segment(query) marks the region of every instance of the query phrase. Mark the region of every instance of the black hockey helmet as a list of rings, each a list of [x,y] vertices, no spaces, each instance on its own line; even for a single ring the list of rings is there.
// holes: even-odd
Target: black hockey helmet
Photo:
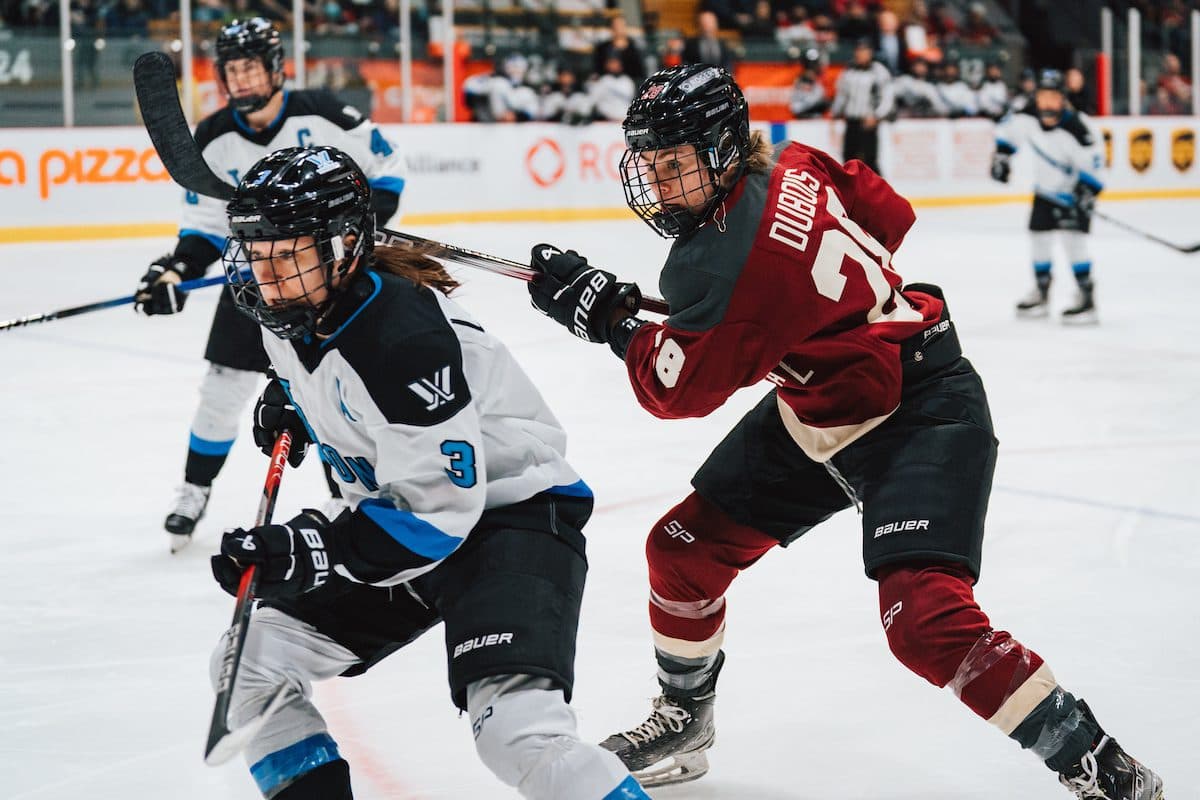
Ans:
[[[1038,74],[1035,93],[1035,109],[1040,123],[1043,128],[1048,130],[1058,125],[1066,110],[1066,104],[1065,84],[1062,72],[1056,69],[1041,69]],[[1048,98],[1042,100],[1042,92],[1054,92],[1059,95],[1058,99]]]
[[[1049,90],[1056,91],[1061,93],[1065,91],[1065,86],[1063,73],[1056,69],[1041,69],[1037,75],[1036,90]]]
[[[284,54],[281,35],[271,22],[261,17],[255,17],[245,21],[235,20],[222,27],[217,37],[215,45],[217,69],[222,81],[226,82],[225,71],[227,62],[240,59],[260,60],[270,76],[271,90],[269,94],[248,96],[240,98],[230,97],[231,101],[239,112],[250,113],[264,107],[275,93],[282,89],[284,77]]]
[[[627,205],[662,237],[671,238],[694,230],[707,221],[745,170],[750,148],[748,106],[739,88],[725,69],[709,65],[697,64],[666,68],[650,76],[642,84],[623,122],[627,150],[620,164]],[[679,203],[661,202],[658,187],[674,180],[684,181],[686,174],[658,175],[651,170],[655,151],[687,146],[694,146],[705,189],[676,196]],[[720,181],[731,166],[735,168],[732,180]]]
[[[368,259],[373,249],[374,224],[367,178],[351,157],[334,147],[320,146],[289,148],[273,152],[252,166],[241,182],[227,208],[231,232],[222,259],[237,308],[283,339],[315,333],[318,321],[329,308],[340,282],[357,259]],[[310,243],[295,242],[300,237],[312,238]]]

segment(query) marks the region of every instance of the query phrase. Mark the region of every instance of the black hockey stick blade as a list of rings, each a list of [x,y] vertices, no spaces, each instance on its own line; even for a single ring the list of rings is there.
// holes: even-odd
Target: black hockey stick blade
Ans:
[[[135,89],[144,124],[162,163],[175,182],[188,191],[222,200],[230,200],[235,189],[220,178],[209,168],[189,128],[181,106],[175,79],[175,68],[169,56],[161,52],[147,52],[136,59],[133,69]]]
[[[1200,242],[1189,245],[1181,245],[1177,244],[1135,227],[1123,221],[1096,210],[1093,215],[1125,230],[1167,247],[1180,253],[1189,254],[1200,252]]]

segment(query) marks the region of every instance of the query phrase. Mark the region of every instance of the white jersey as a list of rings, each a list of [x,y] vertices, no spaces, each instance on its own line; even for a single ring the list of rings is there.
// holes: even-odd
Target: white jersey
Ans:
[[[542,492],[591,498],[591,492],[565,460],[566,433],[508,349],[454,302],[440,293],[391,274],[369,271],[356,277],[332,312],[332,334],[325,339],[283,341],[264,329],[263,342],[275,369],[300,412],[322,460],[330,465],[354,513],[335,526],[340,575],[354,581],[390,587],[433,569],[465,541],[485,510],[515,504]]]
[[[406,176],[403,158],[395,144],[385,138],[377,126],[352,106],[346,104],[327,90],[300,90],[284,92],[281,114],[265,129],[257,132],[248,127],[240,113],[228,106],[205,118],[197,127],[195,137],[209,166],[215,173],[235,187],[251,165],[278,149],[312,144],[336,147],[351,156],[364,172],[373,190],[392,192],[399,195],[403,192]],[[181,240],[188,236],[201,237],[217,249],[204,266],[220,255],[229,232],[225,202],[189,192],[186,196],[179,234]]]
[[[1073,189],[1081,181],[1097,191],[1103,188],[1104,154],[1102,148],[1103,137],[1090,118],[1080,112],[1067,110],[1056,126],[1048,130],[1043,128],[1036,114],[1036,109],[1031,103],[1023,111],[1010,113],[997,124],[995,136],[997,151],[1012,154],[1026,148],[1032,156],[1035,194],[1057,204],[1071,205],[1074,201]]]

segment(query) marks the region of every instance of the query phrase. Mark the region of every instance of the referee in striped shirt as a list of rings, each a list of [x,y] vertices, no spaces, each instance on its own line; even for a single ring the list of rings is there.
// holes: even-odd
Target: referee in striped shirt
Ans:
[[[841,73],[837,82],[835,98],[832,107],[832,116],[846,119],[843,147],[843,160],[860,159],[878,174],[878,122],[891,114],[894,107],[894,97],[891,74],[884,65],[873,60],[874,50],[870,40],[862,39],[855,44],[852,64]]]

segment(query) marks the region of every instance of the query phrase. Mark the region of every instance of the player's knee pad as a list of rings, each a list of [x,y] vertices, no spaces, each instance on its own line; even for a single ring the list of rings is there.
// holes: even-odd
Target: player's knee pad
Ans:
[[[1031,233],[1031,256],[1034,263],[1048,263],[1052,261],[1053,255],[1053,248],[1052,250],[1054,231],[1035,231]]]
[[[889,566],[879,571],[879,585],[881,620],[892,652],[909,669],[939,687],[949,686],[964,703],[985,718],[990,718],[1042,667],[1042,660],[1006,632],[994,630],[987,617],[974,599],[970,574],[964,567],[950,564]]]
[[[239,370],[210,363],[208,371],[201,383],[199,391],[200,401],[193,420],[191,432],[195,437],[210,442],[231,442],[236,436],[240,419],[259,382],[260,374],[252,371]]]
[[[468,707],[478,754],[482,762],[504,783],[518,788],[523,796],[532,800],[554,800],[565,797],[605,797],[627,777],[627,772],[615,755],[595,745],[583,742],[578,737],[575,716],[562,694],[548,679],[524,675],[507,675],[487,678],[472,683],[468,689]]]

